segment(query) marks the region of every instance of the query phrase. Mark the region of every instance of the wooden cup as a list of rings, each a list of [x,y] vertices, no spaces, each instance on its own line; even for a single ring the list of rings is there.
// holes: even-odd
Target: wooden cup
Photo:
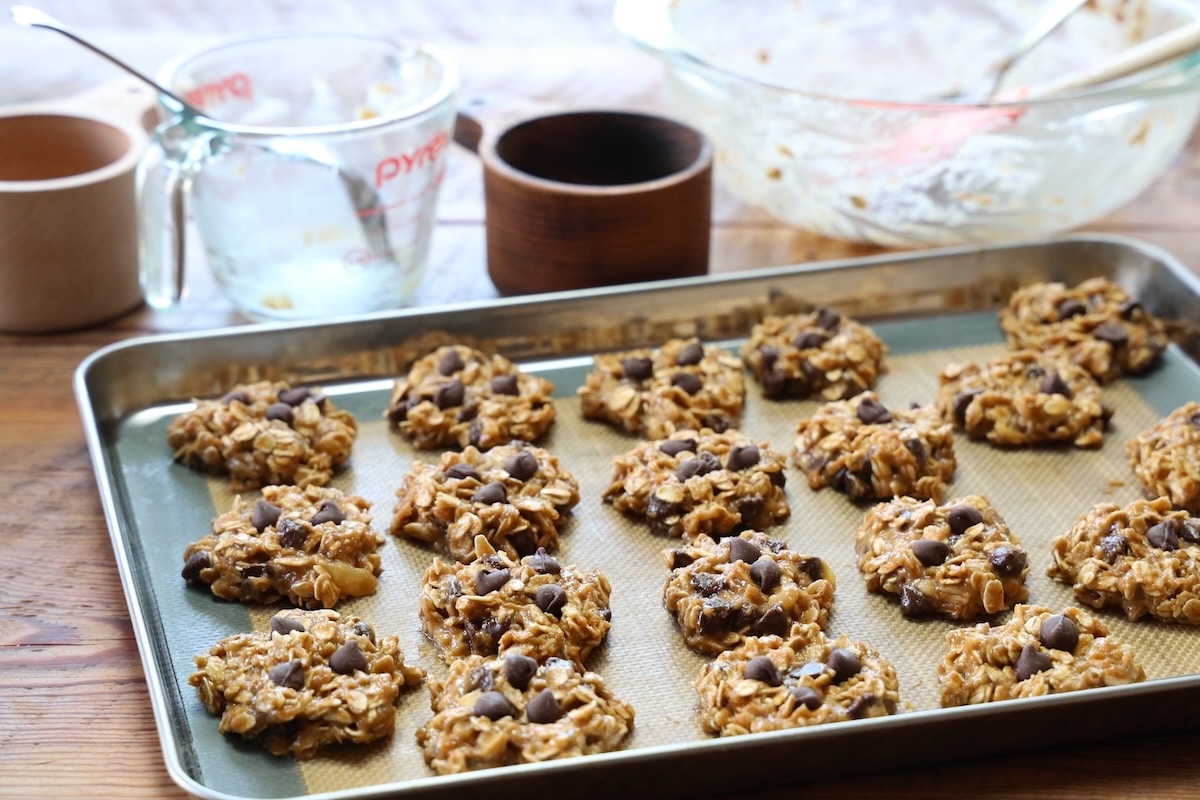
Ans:
[[[111,318],[140,305],[134,172],[146,141],[145,130],[135,122],[93,115],[85,111],[55,107],[29,106],[0,109],[0,331],[31,333],[81,328]]]
[[[547,115],[521,121],[492,135],[484,128],[477,144],[484,170],[488,272],[498,290],[505,295],[555,291],[700,275],[708,271],[712,192],[712,149],[707,139],[693,128],[675,121],[643,114],[615,111],[584,111]]]

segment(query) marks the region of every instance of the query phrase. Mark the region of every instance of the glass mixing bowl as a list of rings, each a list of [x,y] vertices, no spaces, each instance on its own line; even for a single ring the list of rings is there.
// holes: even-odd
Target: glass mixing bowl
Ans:
[[[717,149],[716,177],[737,195],[792,226],[840,239],[899,247],[999,242],[1052,235],[1099,218],[1139,195],[1185,145],[1200,113],[1200,53],[1116,82],[1037,100],[994,102],[972,97],[944,99],[975,86],[1043,8],[1033,0],[618,0],[614,18],[622,33],[666,62],[666,95],[674,114],[707,133]],[[1007,74],[1001,97],[1030,97],[1035,88],[1155,35],[1200,18],[1200,4],[1186,0],[1093,0]]]

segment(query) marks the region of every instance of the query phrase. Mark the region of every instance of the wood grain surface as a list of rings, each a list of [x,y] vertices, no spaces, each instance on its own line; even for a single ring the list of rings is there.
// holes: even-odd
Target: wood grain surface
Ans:
[[[72,375],[79,363],[97,348],[150,332],[206,329],[241,322],[201,268],[192,268],[187,301],[177,312],[162,315],[142,309],[100,327],[66,334],[0,336],[0,798],[180,798],[186,796],[168,776],[72,390]],[[988,731],[979,731],[977,759],[949,765],[915,764],[910,769],[870,774],[871,754],[863,753],[863,774],[813,785],[798,782],[743,797],[761,800],[798,796],[833,797],[1107,799],[1144,796],[1170,800],[1200,796],[1200,731],[1167,737],[1147,729],[1143,738],[1086,747],[1069,746],[999,760],[989,756]],[[506,92],[534,101],[656,109],[658,99],[654,66],[634,59],[635,69],[621,42],[604,37],[590,48],[564,51],[562,40],[549,35],[515,45],[510,39],[495,43],[485,59],[487,19],[474,27],[456,24],[460,2],[424,3],[417,21],[451,44],[467,66],[502,63],[505,53],[520,61],[474,84],[480,90],[502,81]],[[440,209],[430,276],[419,295],[424,304],[495,295],[484,266],[483,206],[478,163],[470,154],[456,152]],[[1200,135],[1194,136],[1183,156],[1139,199],[1088,229],[1127,234],[1166,248],[1200,274]],[[873,253],[874,249],[827,240],[783,227],[719,191],[714,212],[712,271],[719,272]],[[133,46],[156,25],[168,33],[148,47],[184,42],[183,23],[206,19],[196,5],[164,4],[148,22],[132,20],[112,31],[112,39]],[[608,22],[597,2],[562,3],[558,13],[568,37]],[[286,4],[253,4],[258,15],[270,7],[294,23],[301,11],[280,11]],[[571,52],[588,62],[591,72],[571,73]],[[336,20],[363,21],[336,3]],[[183,6],[181,20],[161,9]],[[497,37],[508,29],[491,19]],[[294,4],[315,14],[316,3]]]

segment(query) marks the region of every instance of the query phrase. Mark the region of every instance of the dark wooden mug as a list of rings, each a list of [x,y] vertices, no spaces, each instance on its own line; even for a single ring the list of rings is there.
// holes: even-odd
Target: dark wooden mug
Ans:
[[[588,110],[557,113],[525,119],[493,132],[467,112],[461,113],[455,139],[479,153],[484,171],[488,273],[499,291],[506,295],[556,291],[700,275],[708,271],[712,197],[712,146],[700,132],[675,120],[627,111]]]

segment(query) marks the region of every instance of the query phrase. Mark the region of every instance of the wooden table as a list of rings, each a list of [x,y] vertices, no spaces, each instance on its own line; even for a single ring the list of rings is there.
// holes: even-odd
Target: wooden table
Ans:
[[[84,357],[100,347],[144,333],[199,329],[240,322],[202,270],[192,270],[189,299],[179,312],[164,316],[143,309],[95,329],[44,336],[0,335],[0,497],[4,497],[0,584],[0,798],[118,797],[123,798],[175,798],[184,796],[167,775],[71,387],[72,372]],[[1162,738],[1148,729],[1145,738],[1098,746],[1064,748],[997,761],[987,756],[988,733],[980,731],[978,760],[946,766],[924,767],[775,790],[752,795],[759,799],[792,797],[800,791],[826,797],[955,798],[964,795],[1001,798],[1122,798],[1140,794],[1164,800],[1200,796],[1200,732]],[[484,273],[482,215],[477,163],[459,151],[442,202],[431,273],[419,299],[424,303],[495,295]],[[1132,235],[1166,248],[1200,273],[1200,135],[1195,136],[1186,153],[1141,198],[1090,229]],[[870,251],[788,229],[720,193],[714,216],[712,269],[718,272],[866,253]],[[594,96],[609,107],[656,108],[656,66],[646,63],[605,73],[610,78]],[[566,77],[555,83],[540,72],[528,79],[526,97],[543,102],[586,102],[588,94]],[[522,70],[479,80],[473,89],[504,88],[520,96]],[[561,59],[562,47],[524,53],[530,61]],[[630,56],[622,49],[612,62],[628,66]]]

